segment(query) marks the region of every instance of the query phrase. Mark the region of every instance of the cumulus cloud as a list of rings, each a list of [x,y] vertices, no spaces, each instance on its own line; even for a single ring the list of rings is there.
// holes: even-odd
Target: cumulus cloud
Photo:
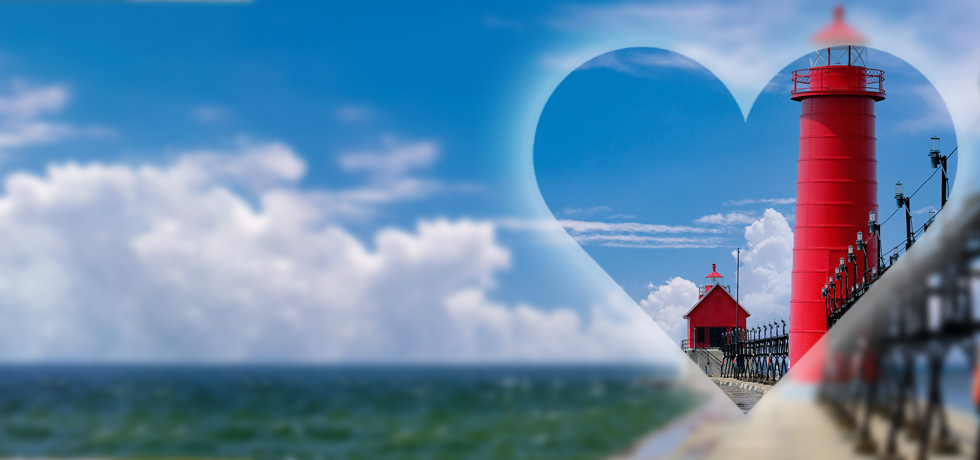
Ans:
[[[614,361],[669,361],[680,356],[678,349],[623,292],[610,292],[604,300],[593,305],[585,315],[566,309],[543,311],[528,305],[509,307],[486,300],[484,293],[473,290],[462,292],[450,299],[449,308],[457,323],[459,338],[454,341],[455,352],[465,360],[492,361],[525,360],[579,362]]]
[[[655,286],[651,283],[648,287],[651,293],[645,298],[640,300],[639,305],[664,331],[668,336],[676,342],[686,338],[685,330],[687,320],[682,317],[697,301],[699,292],[697,285],[693,282],[679,277],[674,277],[667,280],[666,284]]]
[[[247,145],[234,152],[189,152],[164,165],[71,164],[50,165],[44,174],[15,173],[6,177],[0,200],[0,231],[7,243],[0,246],[0,358],[7,360],[208,361],[422,361],[639,360],[664,359],[654,351],[664,338],[624,294],[614,294],[585,313],[563,307],[546,311],[525,304],[507,305],[490,299],[498,274],[510,266],[510,252],[496,241],[494,223],[465,220],[422,220],[412,229],[381,228],[364,237],[351,233],[323,203],[325,198],[343,196],[345,191],[298,188],[306,165],[289,146],[276,142]]]
[[[746,247],[741,251],[740,258],[742,265],[740,276],[741,304],[753,314],[750,320],[752,324],[760,324],[785,319],[788,323],[792,265],[793,233],[785,217],[771,208],[765,211],[762,217],[745,228]],[[737,255],[733,251],[732,258]]]

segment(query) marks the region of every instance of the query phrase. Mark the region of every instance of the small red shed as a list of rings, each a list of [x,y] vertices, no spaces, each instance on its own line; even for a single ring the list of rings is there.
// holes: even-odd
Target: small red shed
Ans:
[[[716,264],[712,264],[712,272],[705,277],[705,284],[699,288],[699,299],[683,317],[688,320],[687,329],[687,347],[704,348],[720,347],[723,333],[731,330],[736,326],[742,329],[746,329],[746,321],[750,314],[746,309],[736,302],[730,291],[730,286],[724,285],[722,276],[716,270]]]

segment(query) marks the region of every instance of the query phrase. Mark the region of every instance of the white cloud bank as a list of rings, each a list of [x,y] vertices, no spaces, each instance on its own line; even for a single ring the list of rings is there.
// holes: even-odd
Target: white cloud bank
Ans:
[[[305,190],[297,186],[306,165],[286,144],[247,144],[238,152],[192,152],[162,166],[88,165],[66,164],[49,166],[44,175],[17,173],[7,176],[0,197],[0,318],[0,360],[95,361],[526,361],[639,360],[674,359],[664,349],[664,336],[624,294],[616,294],[584,314],[570,309],[541,310],[529,305],[504,305],[489,299],[497,273],[510,267],[510,253],[495,240],[495,225],[488,222],[434,220],[420,221],[414,230],[380,229],[366,242],[343,227],[343,213],[391,201],[357,199],[389,186],[376,181],[356,190]],[[432,156],[425,148],[397,145],[388,154],[375,152],[347,162],[352,169],[377,171],[397,184],[410,178],[392,177]],[[397,166],[375,167],[375,160],[389,155],[404,161]],[[390,194],[388,200],[414,199],[413,195]]]
[[[789,321],[789,305],[791,290],[793,243],[793,234],[785,217],[771,208],[766,210],[761,218],[745,228],[746,248],[739,254],[742,265],[740,276],[741,294],[741,302],[752,314],[750,326],[782,320]]]
[[[670,338],[677,342],[685,338],[687,320],[682,317],[697,301],[699,292],[698,287],[694,282],[679,277],[675,277],[668,280],[666,284],[657,286],[650,285],[651,291],[646,299],[642,299],[639,303],[641,307],[667,334]]]

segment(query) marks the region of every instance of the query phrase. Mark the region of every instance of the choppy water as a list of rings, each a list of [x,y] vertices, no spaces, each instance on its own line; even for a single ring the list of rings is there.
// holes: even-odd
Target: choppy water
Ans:
[[[649,384],[666,377],[664,370],[624,367],[142,367],[0,367],[0,456],[222,457],[360,459],[595,459],[623,450],[633,442],[696,404],[696,396],[682,389]]]

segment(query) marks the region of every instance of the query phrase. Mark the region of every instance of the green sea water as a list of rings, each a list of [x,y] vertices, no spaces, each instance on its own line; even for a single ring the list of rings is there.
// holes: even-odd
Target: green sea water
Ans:
[[[627,449],[632,443],[697,404],[697,395],[682,388],[653,384],[670,377],[665,369],[619,366],[562,366],[520,367],[488,366],[310,367],[0,366],[0,456],[187,458],[438,459],[598,459]]]

